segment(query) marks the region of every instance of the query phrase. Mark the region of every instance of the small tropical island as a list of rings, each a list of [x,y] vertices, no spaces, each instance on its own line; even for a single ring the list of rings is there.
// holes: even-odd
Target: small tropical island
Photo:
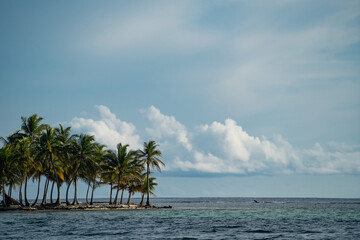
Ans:
[[[16,131],[8,137],[0,137],[3,144],[0,150],[0,193],[3,199],[0,204],[0,210],[75,210],[79,209],[92,210],[115,209],[135,209],[158,208],[150,204],[150,195],[155,195],[156,178],[152,176],[152,169],[160,171],[165,165],[161,158],[163,153],[158,149],[159,145],[153,140],[144,143],[143,149],[131,150],[128,144],[118,143],[116,150],[111,150],[104,145],[95,141],[95,137],[87,134],[71,134],[71,127],[64,128],[61,124],[56,128],[42,122],[43,118],[35,114],[28,117],[21,117],[22,122],[20,130]],[[108,184],[110,188],[108,204],[94,204],[94,192],[97,187]],[[80,179],[88,185],[85,198],[87,203],[78,203],[77,184]],[[37,183],[37,192],[35,200],[30,202],[28,198],[28,185],[29,181]],[[131,204],[131,197],[136,193],[141,193],[141,200],[139,204]],[[61,187],[66,187],[65,203],[61,201],[60,191]],[[74,189],[72,202],[68,197],[71,185]],[[39,196],[41,188],[41,179],[45,179],[42,196]],[[13,189],[18,189],[18,197],[12,194]],[[125,204],[124,192],[129,194]],[[160,208],[171,208],[171,206],[165,206]],[[48,194],[50,198],[48,203]],[[146,194],[146,203],[144,202]]]

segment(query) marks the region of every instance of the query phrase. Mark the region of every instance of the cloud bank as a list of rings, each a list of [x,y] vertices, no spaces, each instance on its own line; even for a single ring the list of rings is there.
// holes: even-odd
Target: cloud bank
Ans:
[[[96,140],[101,143],[106,144],[110,148],[114,149],[119,142],[129,144],[131,148],[137,148],[141,147],[140,141],[140,137],[136,131],[136,127],[131,123],[126,122],[121,120],[117,118],[115,114],[110,111],[110,109],[105,106],[101,105],[96,105],[95,107],[98,111],[100,119],[96,120],[76,117],[71,120],[69,124],[71,125],[73,129],[85,132],[96,137]]]
[[[198,172],[224,174],[238,174],[242,175],[253,174],[283,174],[298,173],[321,174],[360,174],[360,146],[350,146],[333,142],[325,145],[316,142],[311,149],[297,149],[279,135],[274,136],[270,139],[264,136],[250,136],[234,119],[226,119],[223,123],[215,121],[209,124],[197,126],[190,131],[173,116],[164,115],[158,108],[152,106],[142,112],[149,122],[150,126],[145,128],[141,136],[133,124],[121,120],[104,105],[95,106],[99,114],[98,120],[75,117],[70,123],[73,129],[80,130],[96,136],[97,141],[105,144],[110,148],[114,148],[118,142],[130,144],[131,148],[136,149],[141,147],[141,142],[153,139],[159,143],[164,156],[168,171]]]

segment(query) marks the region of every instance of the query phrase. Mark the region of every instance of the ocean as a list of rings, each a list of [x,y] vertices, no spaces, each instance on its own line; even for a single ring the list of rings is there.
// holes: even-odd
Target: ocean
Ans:
[[[255,203],[253,198],[153,198],[152,204],[158,206],[172,205],[173,209],[122,210],[86,211],[87,210],[66,211],[0,212],[0,239],[360,239],[360,199],[290,198],[258,198],[258,203]],[[97,199],[98,202],[107,201],[106,199]],[[138,202],[138,198],[132,202]]]

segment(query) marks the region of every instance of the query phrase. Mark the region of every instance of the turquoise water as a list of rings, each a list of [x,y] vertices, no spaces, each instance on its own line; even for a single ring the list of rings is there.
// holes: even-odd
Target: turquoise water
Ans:
[[[253,199],[247,198],[161,198],[154,199],[152,203],[159,206],[172,205],[174,209],[138,210],[76,211],[22,212],[0,212],[0,239],[6,239],[157,239],[360,239],[360,199],[291,199],[279,198],[257,199],[260,203],[255,203]]]

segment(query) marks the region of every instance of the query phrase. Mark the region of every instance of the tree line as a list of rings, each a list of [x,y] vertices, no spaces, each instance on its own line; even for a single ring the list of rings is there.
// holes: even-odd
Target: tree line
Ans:
[[[106,146],[95,141],[95,137],[87,134],[71,134],[71,127],[64,128],[61,124],[54,128],[47,124],[42,124],[43,118],[34,114],[29,117],[21,117],[22,122],[21,129],[6,137],[0,137],[4,144],[0,150],[0,193],[3,197],[2,205],[9,206],[12,201],[12,189],[19,189],[18,203],[22,206],[31,206],[51,204],[56,206],[61,204],[60,188],[66,183],[66,205],[78,205],[77,190],[78,179],[80,179],[87,183],[86,203],[92,205],[93,201],[94,190],[102,184],[110,184],[109,204],[118,205],[120,192],[120,204],[123,204],[124,191],[128,191],[129,195],[127,204],[131,204],[131,196],[137,192],[143,196],[139,205],[144,205],[144,196],[147,195],[145,206],[150,206],[150,194],[154,195],[154,189],[157,184],[150,169],[161,171],[161,167],[166,165],[159,158],[163,156],[156,141],[144,142],[143,149],[131,150],[128,144],[119,143],[116,150],[109,150]],[[36,199],[30,204],[27,194],[27,187],[30,180],[38,183]],[[42,177],[44,181],[42,201],[38,203]],[[73,201],[69,202],[69,188],[74,185],[74,194]],[[52,200],[55,188],[57,191],[56,200]],[[47,203],[47,195],[50,190],[50,203]],[[89,192],[91,188],[91,196],[89,202]],[[113,190],[117,191],[113,198]]]

